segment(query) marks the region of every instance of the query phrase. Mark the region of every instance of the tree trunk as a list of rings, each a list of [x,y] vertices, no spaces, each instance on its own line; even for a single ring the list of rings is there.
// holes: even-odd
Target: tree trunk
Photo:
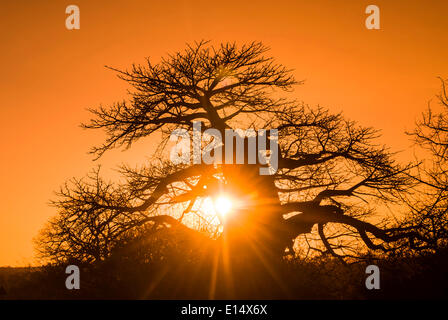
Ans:
[[[259,174],[260,165],[229,165],[224,167],[224,173],[228,185],[227,187],[235,199],[239,199],[241,202],[238,210],[226,219],[224,227],[223,237],[226,241],[232,255],[237,255],[241,254],[247,258],[248,254],[254,254],[267,261],[276,260],[280,260],[286,247],[284,227],[285,222],[281,214],[279,197],[274,184],[274,180],[272,176]]]

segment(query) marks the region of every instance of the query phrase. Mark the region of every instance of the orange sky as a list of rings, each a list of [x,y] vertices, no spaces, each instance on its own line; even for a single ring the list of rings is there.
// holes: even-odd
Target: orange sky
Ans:
[[[125,97],[126,86],[103,66],[125,67],[134,62],[142,62],[147,55],[157,60],[166,53],[183,49],[186,42],[210,38],[215,44],[224,41],[246,42],[259,39],[272,48],[271,53],[278,61],[295,70],[296,79],[306,79],[306,84],[297,88],[297,97],[311,104],[320,104],[334,111],[344,111],[346,116],[363,124],[383,129],[383,141],[395,150],[404,150],[410,145],[403,131],[412,128],[414,121],[439,89],[438,76],[448,77],[448,1],[412,1],[408,0],[368,1],[323,1],[261,1],[172,1],[114,1],[84,0],[74,2],[61,0],[47,1],[11,0],[0,4],[1,73],[0,144],[2,155],[0,159],[0,265],[23,265],[32,262],[33,252],[32,239],[48,218],[56,212],[47,205],[54,192],[65,180],[74,176],[82,176],[95,165],[86,151],[103,137],[99,132],[81,130],[77,124],[90,118],[85,108],[106,104]],[[138,163],[149,153],[151,143],[143,141],[126,153],[114,152],[105,155],[100,161],[108,170],[123,161]],[[374,3],[381,9],[381,30],[367,30],[364,25],[365,7]],[[77,3],[81,13],[81,30],[65,30],[65,7]]]

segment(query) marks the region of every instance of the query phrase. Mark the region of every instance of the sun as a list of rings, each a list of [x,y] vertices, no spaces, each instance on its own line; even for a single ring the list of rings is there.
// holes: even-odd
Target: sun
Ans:
[[[231,199],[226,196],[222,195],[216,198],[214,202],[215,206],[216,212],[223,216],[227,215],[231,210],[232,208],[232,203]]]
[[[218,219],[218,224],[220,218],[225,218],[231,211],[235,206],[234,199],[225,194],[221,194],[204,198],[199,204],[200,212],[206,216],[210,217],[214,217]]]

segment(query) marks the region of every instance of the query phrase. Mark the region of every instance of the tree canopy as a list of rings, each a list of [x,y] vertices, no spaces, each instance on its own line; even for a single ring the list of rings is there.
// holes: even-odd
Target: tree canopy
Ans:
[[[138,139],[149,138],[159,146],[147,165],[137,168],[124,165],[120,167],[125,183],[111,183],[102,178],[98,168],[83,179],[73,179],[64,185],[52,203],[58,210],[58,215],[50,221],[39,239],[39,249],[43,255],[57,261],[73,258],[84,261],[100,261],[110,256],[116,246],[142,232],[157,232],[175,227],[187,232],[192,232],[216,242],[225,239],[241,252],[256,251],[271,260],[280,259],[285,255],[316,253],[327,254],[347,260],[360,259],[367,250],[381,254],[403,249],[410,250],[435,249],[438,240],[423,231],[427,221],[386,213],[387,204],[403,201],[404,194],[418,182],[411,174],[414,164],[397,164],[393,153],[379,143],[380,131],[360,125],[322,107],[311,107],[288,97],[295,86],[302,84],[293,77],[293,72],[267,55],[269,48],[258,42],[241,45],[227,42],[218,46],[202,41],[187,46],[185,50],[164,57],[157,64],[148,59],[144,65],[133,65],[127,70],[112,69],[131,86],[127,99],[109,106],[90,109],[94,117],[83,128],[105,130],[107,140],[90,151],[98,158],[112,148],[130,148]],[[213,128],[223,133],[227,129],[277,129],[279,148],[278,169],[273,175],[259,175],[258,164],[173,164],[169,158],[169,138],[172,131],[181,128],[191,132],[195,121],[200,121],[203,130]],[[231,214],[222,218],[211,208],[203,204],[208,201],[214,202],[222,193],[230,196],[234,203]],[[427,135],[420,129],[415,134],[419,142],[440,148],[438,135]],[[429,113],[420,128],[432,129],[433,119]]]

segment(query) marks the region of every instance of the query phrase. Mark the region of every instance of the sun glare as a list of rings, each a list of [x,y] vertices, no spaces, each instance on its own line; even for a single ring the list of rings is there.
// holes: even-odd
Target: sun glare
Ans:
[[[215,201],[215,205],[216,211],[220,214],[224,216],[229,213],[232,208],[232,202],[228,197],[224,196],[219,196]]]
[[[225,195],[222,194],[215,197],[205,197],[200,204],[200,211],[204,214],[208,216],[214,216],[218,215],[222,217],[222,218],[229,214],[235,205],[233,199]]]

